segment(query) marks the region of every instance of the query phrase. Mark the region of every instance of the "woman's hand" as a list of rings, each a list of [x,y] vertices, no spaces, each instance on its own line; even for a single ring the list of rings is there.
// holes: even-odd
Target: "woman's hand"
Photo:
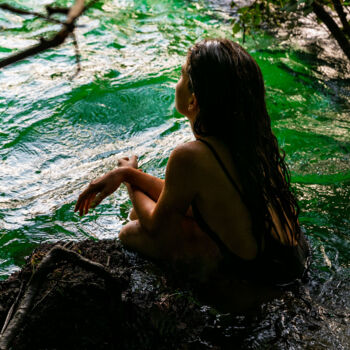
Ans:
[[[124,157],[118,160],[118,167],[131,167],[137,169],[138,169],[138,164],[137,157],[138,156],[134,155],[130,158],[128,157]]]
[[[88,213],[89,208],[94,208],[105,198],[114,192],[120,185],[124,180],[123,176],[123,172],[119,169],[115,169],[107,173],[101,177],[96,179],[92,181],[89,185],[79,196],[74,210],[75,212],[79,211],[79,215],[81,216]]]

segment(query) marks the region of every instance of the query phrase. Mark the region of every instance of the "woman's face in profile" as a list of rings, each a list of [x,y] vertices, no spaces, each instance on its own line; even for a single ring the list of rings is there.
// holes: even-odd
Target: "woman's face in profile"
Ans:
[[[189,77],[186,71],[186,65],[185,63],[182,67],[181,71],[181,75],[176,85],[175,96],[175,106],[178,112],[186,116],[188,116],[188,110],[190,99],[192,95],[192,93],[188,87],[189,83]]]

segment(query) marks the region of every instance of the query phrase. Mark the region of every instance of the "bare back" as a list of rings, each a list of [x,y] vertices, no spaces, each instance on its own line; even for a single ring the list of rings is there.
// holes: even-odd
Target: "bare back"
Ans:
[[[258,250],[256,241],[252,233],[252,226],[251,217],[246,206],[242,201],[242,190],[232,158],[229,151],[222,142],[211,137],[204,140],[210,145],[206,145],[198,140],[193,142],[188,145],[195,154],[194,160],[196,169],[198,170],[196,182],[197,194],[195,200],[195,204],[209,227],[234,254],[246,260],[250,260],[255,258]],[[282,244],[286,243],[284,237],[291,234],[287,229],[282,227],[274,209],[275,208],[269,207],[273,219],[274,227],[271,233],[274,238],[282,237]],[[230,176],[239,189],[235,188],[222,167],[208,146],[213,147],[215,152],[223,163]]]
[[[249,260],[255,258],[257,253],[257,245],[254,237],[252,233],[252,228],[251,217],[238,192],[232,184],[216,159],[213,154],[206,145],[198,141],[195,141],[188,144],[194,154],[194,158],[196,173],[196,179],[194,179],[196,191],[195,203],[206,222],[209,226],[219,237],[228,248],[239,257]],[[238,177],[228,149],[219,141],[213,138],[205,138],[215,149],[232,177],[240,188]]]

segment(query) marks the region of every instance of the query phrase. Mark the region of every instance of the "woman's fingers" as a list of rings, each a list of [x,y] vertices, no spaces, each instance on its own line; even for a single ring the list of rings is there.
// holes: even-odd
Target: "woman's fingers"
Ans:
[[[120,159],[118,159],[118,163],[117,164],[118,166],[122,166],[124,164],[129,161],[129,157],[123,157]]]
[[[79,215],[82,216],[87,214],[89,209],[92,207],[91,203],[92,203],[96,196],[96,193],[91,193],[87,195],[78,202],[77,203],[75,207],[75,212],[79,211]]]
[[[77,212],[79,210],[82,200],[82,194],[80,194],[78,198],[77,202],[74,209],[74,212]]]
[[[137,168],[137,161],[138,157],[136,155],[132,155],[129,159],[129,157],[125,157],[118,159],[118,163],[117,164],[119,167],[124,166],[130,166],[136,168]]]
[[[82,214],[82,209],[84,206],[85,201],[86,197],[85,190],[78,198],[77,202],[75,206],[74,212],[75,212],[79,211],[80,217]]]
[[[90,208],[94,208],[96,206],[94,200],[96,196],[96,193],[90,193],[81,198],[79,198],[74,210],[75,212],[79,211],[79,215],[82,216],[87,214]]]
[[[78,211],[82,204],[86,199],[92,192],[96,192],[95,188],[94,190],[94,186],[91,182],[90,184],[79,196],[76,204],[75,209],[74,211]]]
[[[115,191],[119,186],[121,182],[120,177],[120,172],[112,171],[103,176],[91,182],[90,184],[80,195],[75,206],[74,211],[76,212],[78,211],[80,216],[87,214],[90,208],[94,208],[106,197]]]
[[[91,204],[91,208],[94,208],[101,203],[103,199],[107,197],[108,193],[107,195],[106,193],[102,191],[103,192],[101,192],[97,195],[95,197]]]
[[[93,210],[94,206],[93,206],[95,198],[97,194],[95,193],[94,193],[89,200],[88,210],[90,208],[92,208]]]
[[[91,202],[96,195],[96,191],[95,186],[91,183],[79,196],[77,202],[75,206],[74,211],[75,212],[79,211],[79,215],[82,216],[87,213]]]
[[[83,214],[85,215],[87,214],[90,207],[90,205],[93,199],[96,195],[93,193],[92,193],[86,198],[83,209]]]
[[[88,202],[88,199],[90,195],[91,194],[87,194],[82,201],[79,208],[79,215],[82,216],[85,214],[86,214],[86,206]]]
[[[136,169],[138,165],[138,157],[135,155],[134,154],[131,158],[131,163]]]

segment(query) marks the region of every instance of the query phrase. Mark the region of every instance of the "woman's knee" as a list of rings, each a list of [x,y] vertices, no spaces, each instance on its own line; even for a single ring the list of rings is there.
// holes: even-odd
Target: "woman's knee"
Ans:
[[[163,258],[164,249],[161,248],[160,242],[157,238],[151,235],[146,231],[142,228],[138,220],[130,222],[124,226],[121,230],[119,234],[119,239],[127,248],[135,250],[143,254],[152,258]]]
[[[119,238],[122,243],[126,246],[131,248],[135,248],[140,247],[141,250],[143,244],[148,245],[152,242],[154,244],[152,237],[142,228],[138,220],[133,220],[135,221],[131,221],[124,226],[122,228],[119,233]]]
[[[132,221],[123,226],[119,233],[118,237],[123,244],[127,245],[130,239],[130,238],[135,232],[134,222]]]

